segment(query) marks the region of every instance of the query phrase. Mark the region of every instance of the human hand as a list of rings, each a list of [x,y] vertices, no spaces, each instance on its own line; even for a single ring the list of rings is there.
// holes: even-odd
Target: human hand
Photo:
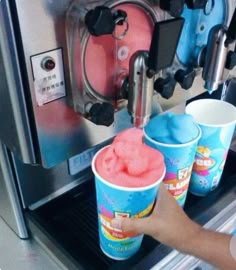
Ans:
[[[229,235],[204,229],[196,223],[190,220],[181,207],[177,203],[170,193],[165,188],[164,184],[161,183],[156,204],[151,215],[145,218],[138,219],[130,218],[120,218],[113,219],[111,224],[115,228],[125,231],[131,231],[138,234],[146,234],[167,245],[178,250],[183,253],[187,253],[205,261],[213,265],[219,269],[226,269],[231,270],[236,269],[236,262],[234,258],[234,252],[236,241]]]
[[[112,220],[112,226],[123,231],[131,231],[138,234],[146,234],[151,236],[162,243],[182,251],[185,252],[185,245],[186,241],[197,235],[201,227],[195,223],[191,221],[169,192],[165,188],[164,184],[161,184],[157,198],[156,204],[151,215],[145,218],[140,219],[128,218],[116,218]]]

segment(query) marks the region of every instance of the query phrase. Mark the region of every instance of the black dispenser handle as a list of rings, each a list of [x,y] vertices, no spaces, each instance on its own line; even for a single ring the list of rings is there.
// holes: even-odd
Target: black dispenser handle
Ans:
[[[193,9],[193,10],[197,9],[201,9],[205,10],[207,4],[209,0],[159,0],[159,2],[160,8],[168,12],[171,16],[176,17],[182,16],[181,15],[183,11],[185,3],[189,9]],[[213,3],[212,6],[213,8]]]
[[[205,9],[206,6],[208,1],[210,0],[187,0],[185,1],[188,8],[191,9]]]
[[[148,69],[147,76],[151,77],[159,71],[171,65],[173,61],[176,51],[178,43],[184,22],[184,18],[177,18],[155,23],[152,38],[149,52],[149,56],[147,65]]]
[[[234,42],[236,39],[236,7],[233,15],[229,26],[226,34],[227,36],[225,43],[226,48],[229,44],[230,44]],[[234,51],[231,50],[228,52],[225,67],[226,69],[231,70],[236,66],[236,43],[235,46]]]
[[[227,31],[227,38],[225,42],[225,44],[226,46],[231,43],[235,41],[236,39],[236,9],[235,7],[234,13],[231,20],[230,24]]]

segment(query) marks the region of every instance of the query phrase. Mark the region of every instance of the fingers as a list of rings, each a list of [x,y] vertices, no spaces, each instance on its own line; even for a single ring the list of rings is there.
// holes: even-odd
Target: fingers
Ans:
[[[131,232],[139,234],[147,234],[153,236],[153,237],[158,235],[158,230],[161,228],[166,226],[166,221],[172,223],[172,218],[171,220],[170,216],[172,212],[174,215],[180,211],[178,208],[180,208],[171,194],[169,193],[164,184],[161,184],[158,194],[156,204],[153,211],[150,216],[143,218],[135,219],[137,218],[114,218],[111,222],[111,226],[114,228],[119,229],[126,232]],[[175,220],[175,216],[174,218],[173,220]]]
[[[175,201],[175,200],[171,194],[169,192],[165,186],[164,183],[161,183],[159,188],[158,197],[157,195],[158,199],[162,199],[165,198],[170,199],[174,201]]]
[[[150,227],[149,218],[136,219],[130,218],[116,218],[111,221],[112,228],[120,229],[123,231],[131,231],[138,234],[148,234]]]
[[[124,218],[118,217],[120,218],[114,218],[111,222],[112,227],[124,231],[128,231],[140,234],[144,233],[145,234],[150,234],[152,231],[153,216],[152,214],[148,217],[138,219],[130,218]],[[155,208],[155,212],[159,212],[159,210],[157,211],[157,207],[159,207],[159,204],[166,204],[166,198],[168,201],[168,197],[172,197],[171,196],[164,186],[165,185],[161,183],[159,193],[157,197],[157,202],[154,208]],[[155,219],[155,228],[158,224],[157,219],[156,221]]]
[[[166,209],[168,206],[168,208],[179,207],[179,206],[177,202],[173,196],[172,196],[163,183],[160,184],[158,195],[157,198],[157,205],[159,205],[155,207],[157,207]]]

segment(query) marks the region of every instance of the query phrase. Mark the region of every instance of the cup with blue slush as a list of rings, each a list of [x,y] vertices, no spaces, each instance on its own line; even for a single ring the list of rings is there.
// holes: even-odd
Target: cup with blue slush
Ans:
[[[144,128],[144,141],[145,143],[163,154],[166,167],[166,171],[163,182],[168,190],[176,200],[179,205],[183,207],[185,203],[189,185],[197,144],[201,136],[201,130],[191,115],[183,114],[176,114],[171,112],[167,112],[153,117]]]

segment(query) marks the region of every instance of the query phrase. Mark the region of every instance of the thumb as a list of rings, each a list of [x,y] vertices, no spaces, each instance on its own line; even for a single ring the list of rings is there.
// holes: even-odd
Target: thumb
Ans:
[[[150,229],[150,227],[149,218],[124,218],[118,217],[120,218],[114,218],[111,222],[111,226],[116,229],[119,229],[123,231],[129,232],[133,232],[139,234],[147,234]]]

